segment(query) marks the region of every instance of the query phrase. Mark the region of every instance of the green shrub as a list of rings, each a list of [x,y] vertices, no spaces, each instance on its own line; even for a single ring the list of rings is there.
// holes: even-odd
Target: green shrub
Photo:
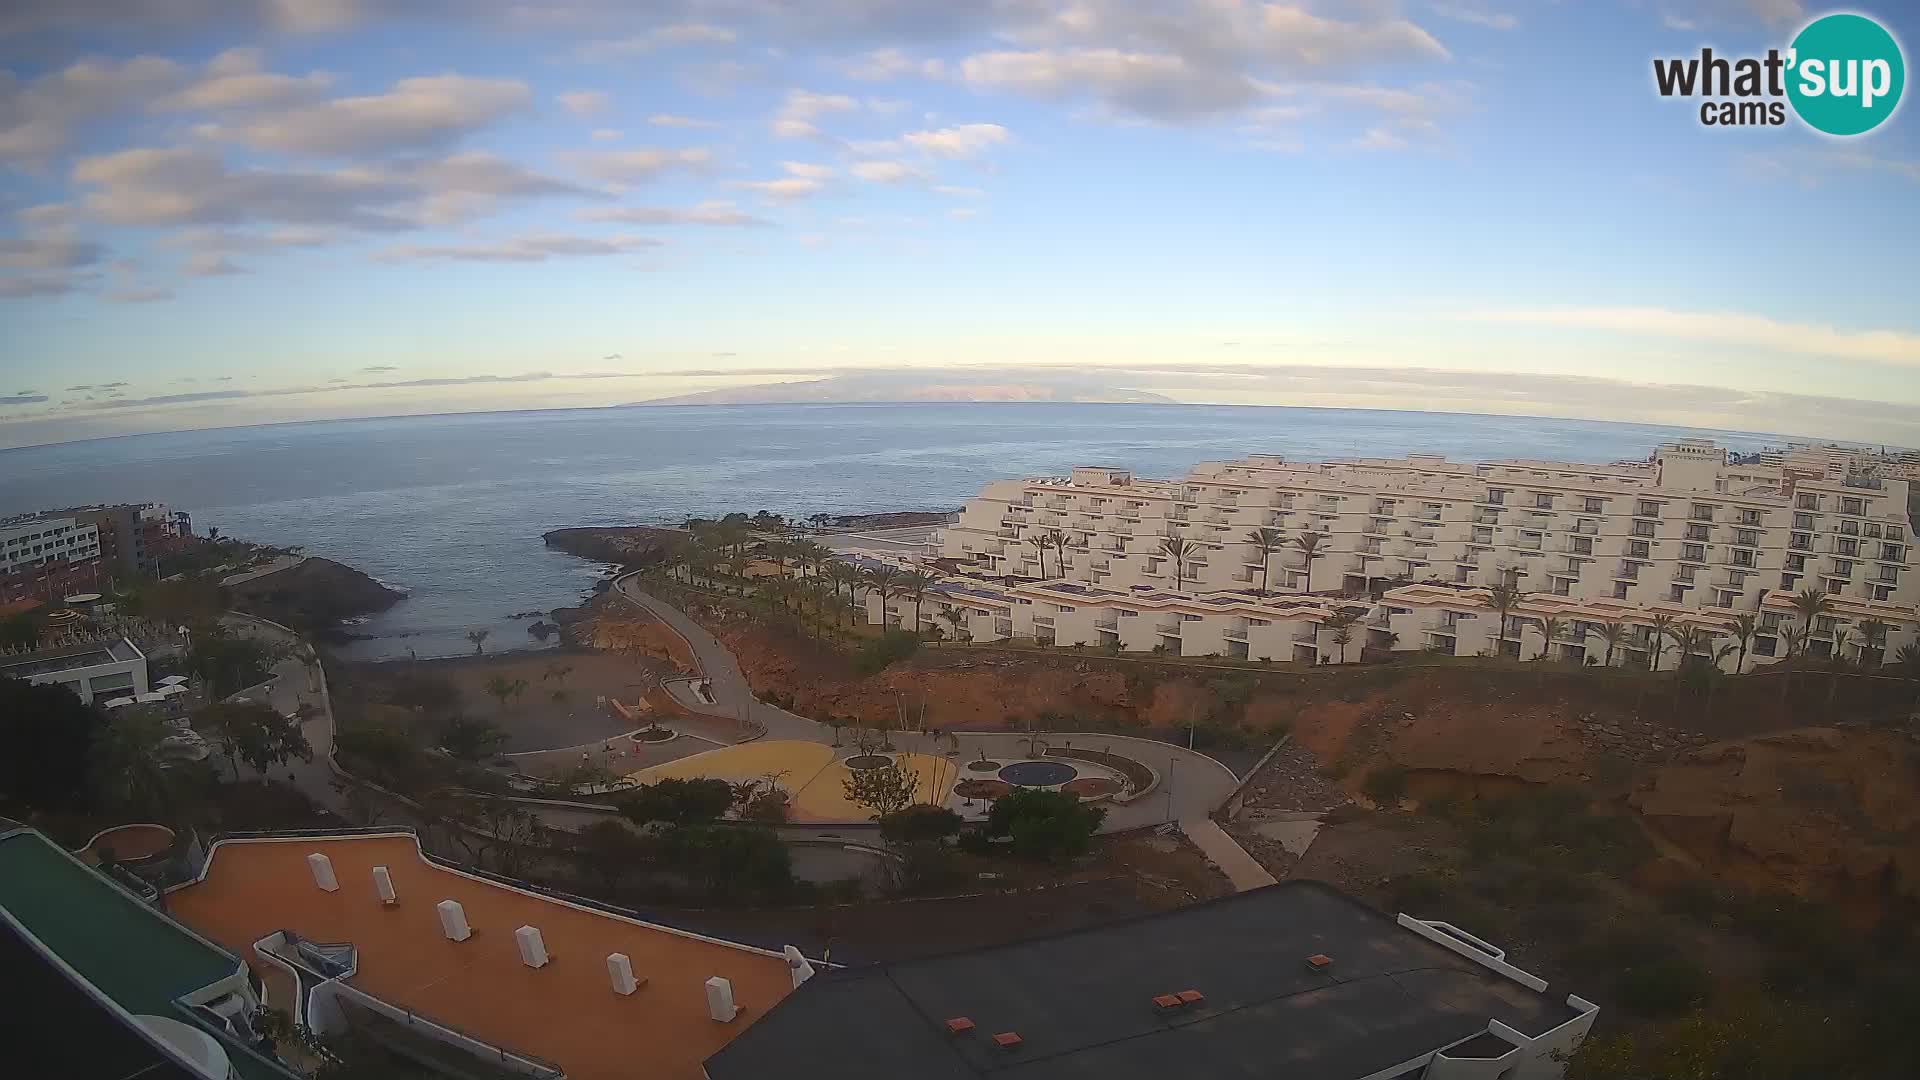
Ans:
[[[862,646],[855,659],[856,670],[865,675],[875,674],[895,663],[910,657],[919,649],[920,640],[917,635],[898,629],[889,630]]]
[[[1104,809],[1088,806],[1069,793],[1034,789],[1021,789],[994,800],[984,830],[988,837],[1010,837],[1014,853],[1031,858],[1051,860],[1085,853],[1105,814]]]
[[[880,834],[889,844],[910,844],[941,840],[959,833],[962,821],[958,814],[944,807],[922,804],[913,805],[884,817],[880,820]]]
[[[1391,764],[1372,769],[1363,782],[1362,789],[1367,796],[1380,806],[1396,806],[1405,793],[1407,785],[1407,770],[1402,766]]]
[[[733,807],[736,796],[735,789],[724,780],[708,778],[683,779],[670,777],[633,789],[618,800],[619,809],[631,820],[641,823],[658,821],[681,825],[715,821]]]
[[[1614,989],[1621,1007],[1644,1016],[1659,1016],[1677,1014],[1701,1004],[1712,995],[1712,981],[1707,972],[1686,958],[1672,954],[1632,966],[1620,977]]]

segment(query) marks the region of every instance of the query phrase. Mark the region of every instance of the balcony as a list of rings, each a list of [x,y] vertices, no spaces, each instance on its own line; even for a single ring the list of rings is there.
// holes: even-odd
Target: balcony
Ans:
[[[1095,616],[1093,624],[1095,628],[1105,630],[1117,630],[1118,620],[1117,612]]]
[[[1226,639],[1245,642],[1248,637],[1248,628],[1244,620],[1236,620],[1236,625],[1232,625],[1224,630],[1223,635]]]
[[[1615,576],[1617,580],[1637,581],[1639,578],[1640,564],[1628,562],[1622,562],[1617,568]]]
[[[1181,636],[1183,620],[1176,619],[1172,620],[1161,620],[1155,628],[1160,636],[1177,638]]]
[[[1293,643],[1300,644],[1313,645],[1317,643],[1317,628],[1310,628],[1295,632],[1290,639]]]

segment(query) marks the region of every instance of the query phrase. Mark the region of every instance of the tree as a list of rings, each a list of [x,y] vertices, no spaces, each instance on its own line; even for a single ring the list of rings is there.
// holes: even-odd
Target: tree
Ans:
[[[1039,576],[1043,579],[1047,577],[1045,565],[1045,553],[1050,544],[1047,534],[1036,532],[1026,537],[1026,543],[1035,548],[1038,554]]]
[[[542,682],[553,680],[563,683],[573,670],[573,666],[559,663],[548,663],[540,676]]]
[[[1658,671],[1661,658],[1673,627],[1673,616],[1664,612],[1656,612],[1649,621],[1649,648],[1648,671]]]
[[[712,899],[773,901],[785,898],[793,884],[788,848],[769,827],[727,825],[689,825],[670,828],[656,838],[656,849],[663,863],[689,879]]]
[[[18,613],[0,621],[0,649],[9,648],[31,648],[38,641],[39,627],[30,613]]]
[[[1857,630],[1862,639],[1860,662],[1871,671],[1876,670],[1885,663],[1885,641],[1890,629],[1889,624],[1881,620],[1869,618],[1858,624]]]
[[[895,567],[883,565],[868,571],[865,576],[865,582],[868,588],[879,596],[881,616],[880,623],[883,627],[891,625],[887,604],[889,597],[897,593],[901,580],[901,572]]]
[[[86,802],[92,746],[106,724],[101,713],[81,701],[69,686],[32,684],[22,680],[0,678],[0,749],[0,801],[39,810],[79,808]]]
[[[1059,859],[1085,853],[1105,816],[1105,810],[1085,804],[1071,793],[1033,788],[1022,788],[994,800],[982,832],[989,838],[1009,837],[1015,854],[1035,859]]]
[[[141,708],[124,708],[108,720],[91,749],[92,786],[105,804],[163,816],[173,806],[176,777],[161,753],[161,745],[171,732],[158,716]]]
[[[622,813],[631,820],[642,824],[656,821],[679,825],[709,822],[719,819],[734,805],[735,791],[726,781],[712,778],[681,779],[668,777],[631,790],[618,799],[617,804]]]
[[[951,627],[951,635],[953,640],[964,644],[971,641],[971,633],[966,609],[961,607],[949,607],[940,612],[939,617]]]
[[[1495,584],[1489,588],[1489,600],[1498,615],[1499,621],[1496,638],[1496,653],[1504,651],[1503,647],[1508,635],[1508,622],[1509,614],[1524,598],[1526,594],[1519,586],[1509,581],[1504,580]]]
[[[956,813],[948,808],[926,804],[909,806],[880,818],[880,831],[882,838],[890,844],[899,845],[943,840],[959,833],[963,819]]]
[[[850,616],[856,599],[856,590],[862,576],[861,571],[851,564],[843,562],[835,562],[826,567],[826,575],[833,588],[835,598],[837,603],[840,589],[844,586],[847,591],[847,611]]]
[[[901,575],[900,588],[903,595],[913,600],[915,616],[913,629],[916,634],[920,632],[922,616],[922,603],[927,590],[939,582],[938,576],[922,570],[914,570]]]
[[[1065,579],[1067,572],[1064,560],[1066,551],[1073,546],[1069,534],[1058,528],[1047,530],[1045,537],[1048,544],[1053,547],[1056,553],[1056,575]]]
[[[234,764],[234,778],[239,779],[239,766],[242,762],[261,774],[264,783],[269,766],[283,765],[294,757],[311,762],[313,753],[298,722],[283,716],[269,705],[255,703],[222,703],[207,707],[194,717],[197,726],[205,727],[220,744]]]
[[[493,755],[508,739],[508,735],[487,719],[453,716],[440,726],[437,745],[451,756],[464,761],[476,762]]]
[[[191,627],[187,667],[190,674],[202,680],[212,698],[218,699],[266,681],[275,663],[287,656],[286,649],[268,641],[236,633],[220,622],[208,622]]]
[[[918,789],[918,777],[912,772],[897,765],[889,764],[869,769],[850,770],[849,775],[842,780],[844,797],[850,802],[870,811],[876,820],[882,820],[905,809],[913,803]]]
[[[1283,532],[1277,528],[1260,527],[1247,534],[1245,542],[1259,550],[1262,555],[1262,571],[1259,595],[1265,596],[1268,590],[1272,555],[1283,548],[1286,542]]]
[[[1920,643],[1908,643],[1895,652],[1895,660],[1904,678],[1920,684]]]
[[[610,899],[619,902],[622,884],[647,857],[650,849],[647,841],[622,822],[609,819],[594,822],[576,833],[570,850],[584,869],[599,879]]]
[[[1346,662],[1346,647],[1353,641],[1353,628],[1359,620],[1359,616],[1352,612],[1343,610],[1328,619],[1326,625],[1332,628],[1331,640],[1336,644],[1341,664]]]
[[[1543,636],[1543,642],[1540,653],[1535,660],[1543,660],[1549,658],[1554,642],[1565,633],[1566,621],[1560,617],[1549,616],[1538,620]]]
[[[1823,714],[1825,719],[1831,720],[1832,709],[1845,649],[1850,635],[1849,628],[1843,625],[1836,628],[1833,635],[1833,655],[1829,660],[1829,689]]]
[[[1629,630],[1625,624],[1615,621],[1601,624],[1592,630],[1606,646],[1604,666],[1612,667],[1616,650],[1627,638]]]
[[[1184,589],[1186,561],[1199,551],[1199,546],[1193,542],[1181,537],[1170,537],[1162,538],[1159,545],[1160,552],[1173,561],[1176,568],[1176,592]]]
[[[485,640],[490,636],[490,629],[483,628],[467,632],[466,638],[475,645],[475,655],[482,654]]]
[[[510,698],[516,698],[523,694],[529,684],[523,679],[508,679],[503,676],[495,675],[490,678],[484,687],[485,691],[498,700],[503,709]]]
[[[1293,538],[1293,544],[1303,554],[1302,571],[1306,576],[1307,591],[1312,591],[1312,562],[1317,559],[1323,557],[1324,553],[1319,550],[1323,542],[1328,538],[1327,534],[1305,532]]]
[[[1804,650],[1806,638],[1806,630],[1795,624],[1785,624],[1780,629],[1780,636],[1785,649],[1784,661],[1787,665],[1787,693],[1791,696],[1796,668],[1795,663],[1796,654]]]
[[[1753,613],[1743,612],[1735,618],[1734,634],[1737,646],[1736,675],[1744,670],[1744,663],[1749,651],[1752,640],[1758,629],[1758,619]]]
[[[1816,587],[1800,589],[1791,599],[1792,606],[1802,621],[1804,636],[1809,639],[1818,631],[1817,620],[1829,610],[1830,598],[1824,590]]]

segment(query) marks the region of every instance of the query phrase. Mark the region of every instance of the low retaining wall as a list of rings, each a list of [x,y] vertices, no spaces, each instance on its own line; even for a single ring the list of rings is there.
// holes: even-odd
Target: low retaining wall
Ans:
[[[1112,801],[1117,804],[1125,804],[1142,798],[1156,789],[1160,778],[1153,768],[1137,760],[1103,752],[1073,748],[1050,748],[1044,752],[1045,756],[1080,760],[1103,766],[1121,774],[1127,781],[1128,789],[1112,796]]]

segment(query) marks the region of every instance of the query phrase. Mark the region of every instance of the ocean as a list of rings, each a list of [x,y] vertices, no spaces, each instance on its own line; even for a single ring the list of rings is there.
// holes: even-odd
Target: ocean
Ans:
[[[409,594],[405,601],[353,630],[367,636],[341,650],[356,659],[450,655],[469,651],[468,630],[491,628],[490,649],[540,647],[511,614],[574,603],[588,592],[602,568],[544,548],[541,533],[562,526],[648,523],[737,510],[796,514],[955,509],[988,480],[1064,472],[1078,463],[1128,467],[1145,476],[1176,477],[1194,462],[1260,452],[1299,458],[1437,452],[1454,458],[1523,457],[1595,461],[1645,457],[1663,439],[1705,436],[1742,451],[1787,441],[1780,436],[1587,421],[1429,413],[1271,407],[1024,403],[980,404],[684,406],[469,414],[306,423],[137,436],[0,451],[0,516],[47,507],[101,502],[158,501],[192,512],[195,528],[276,545],[295,545],[360,569]]]

